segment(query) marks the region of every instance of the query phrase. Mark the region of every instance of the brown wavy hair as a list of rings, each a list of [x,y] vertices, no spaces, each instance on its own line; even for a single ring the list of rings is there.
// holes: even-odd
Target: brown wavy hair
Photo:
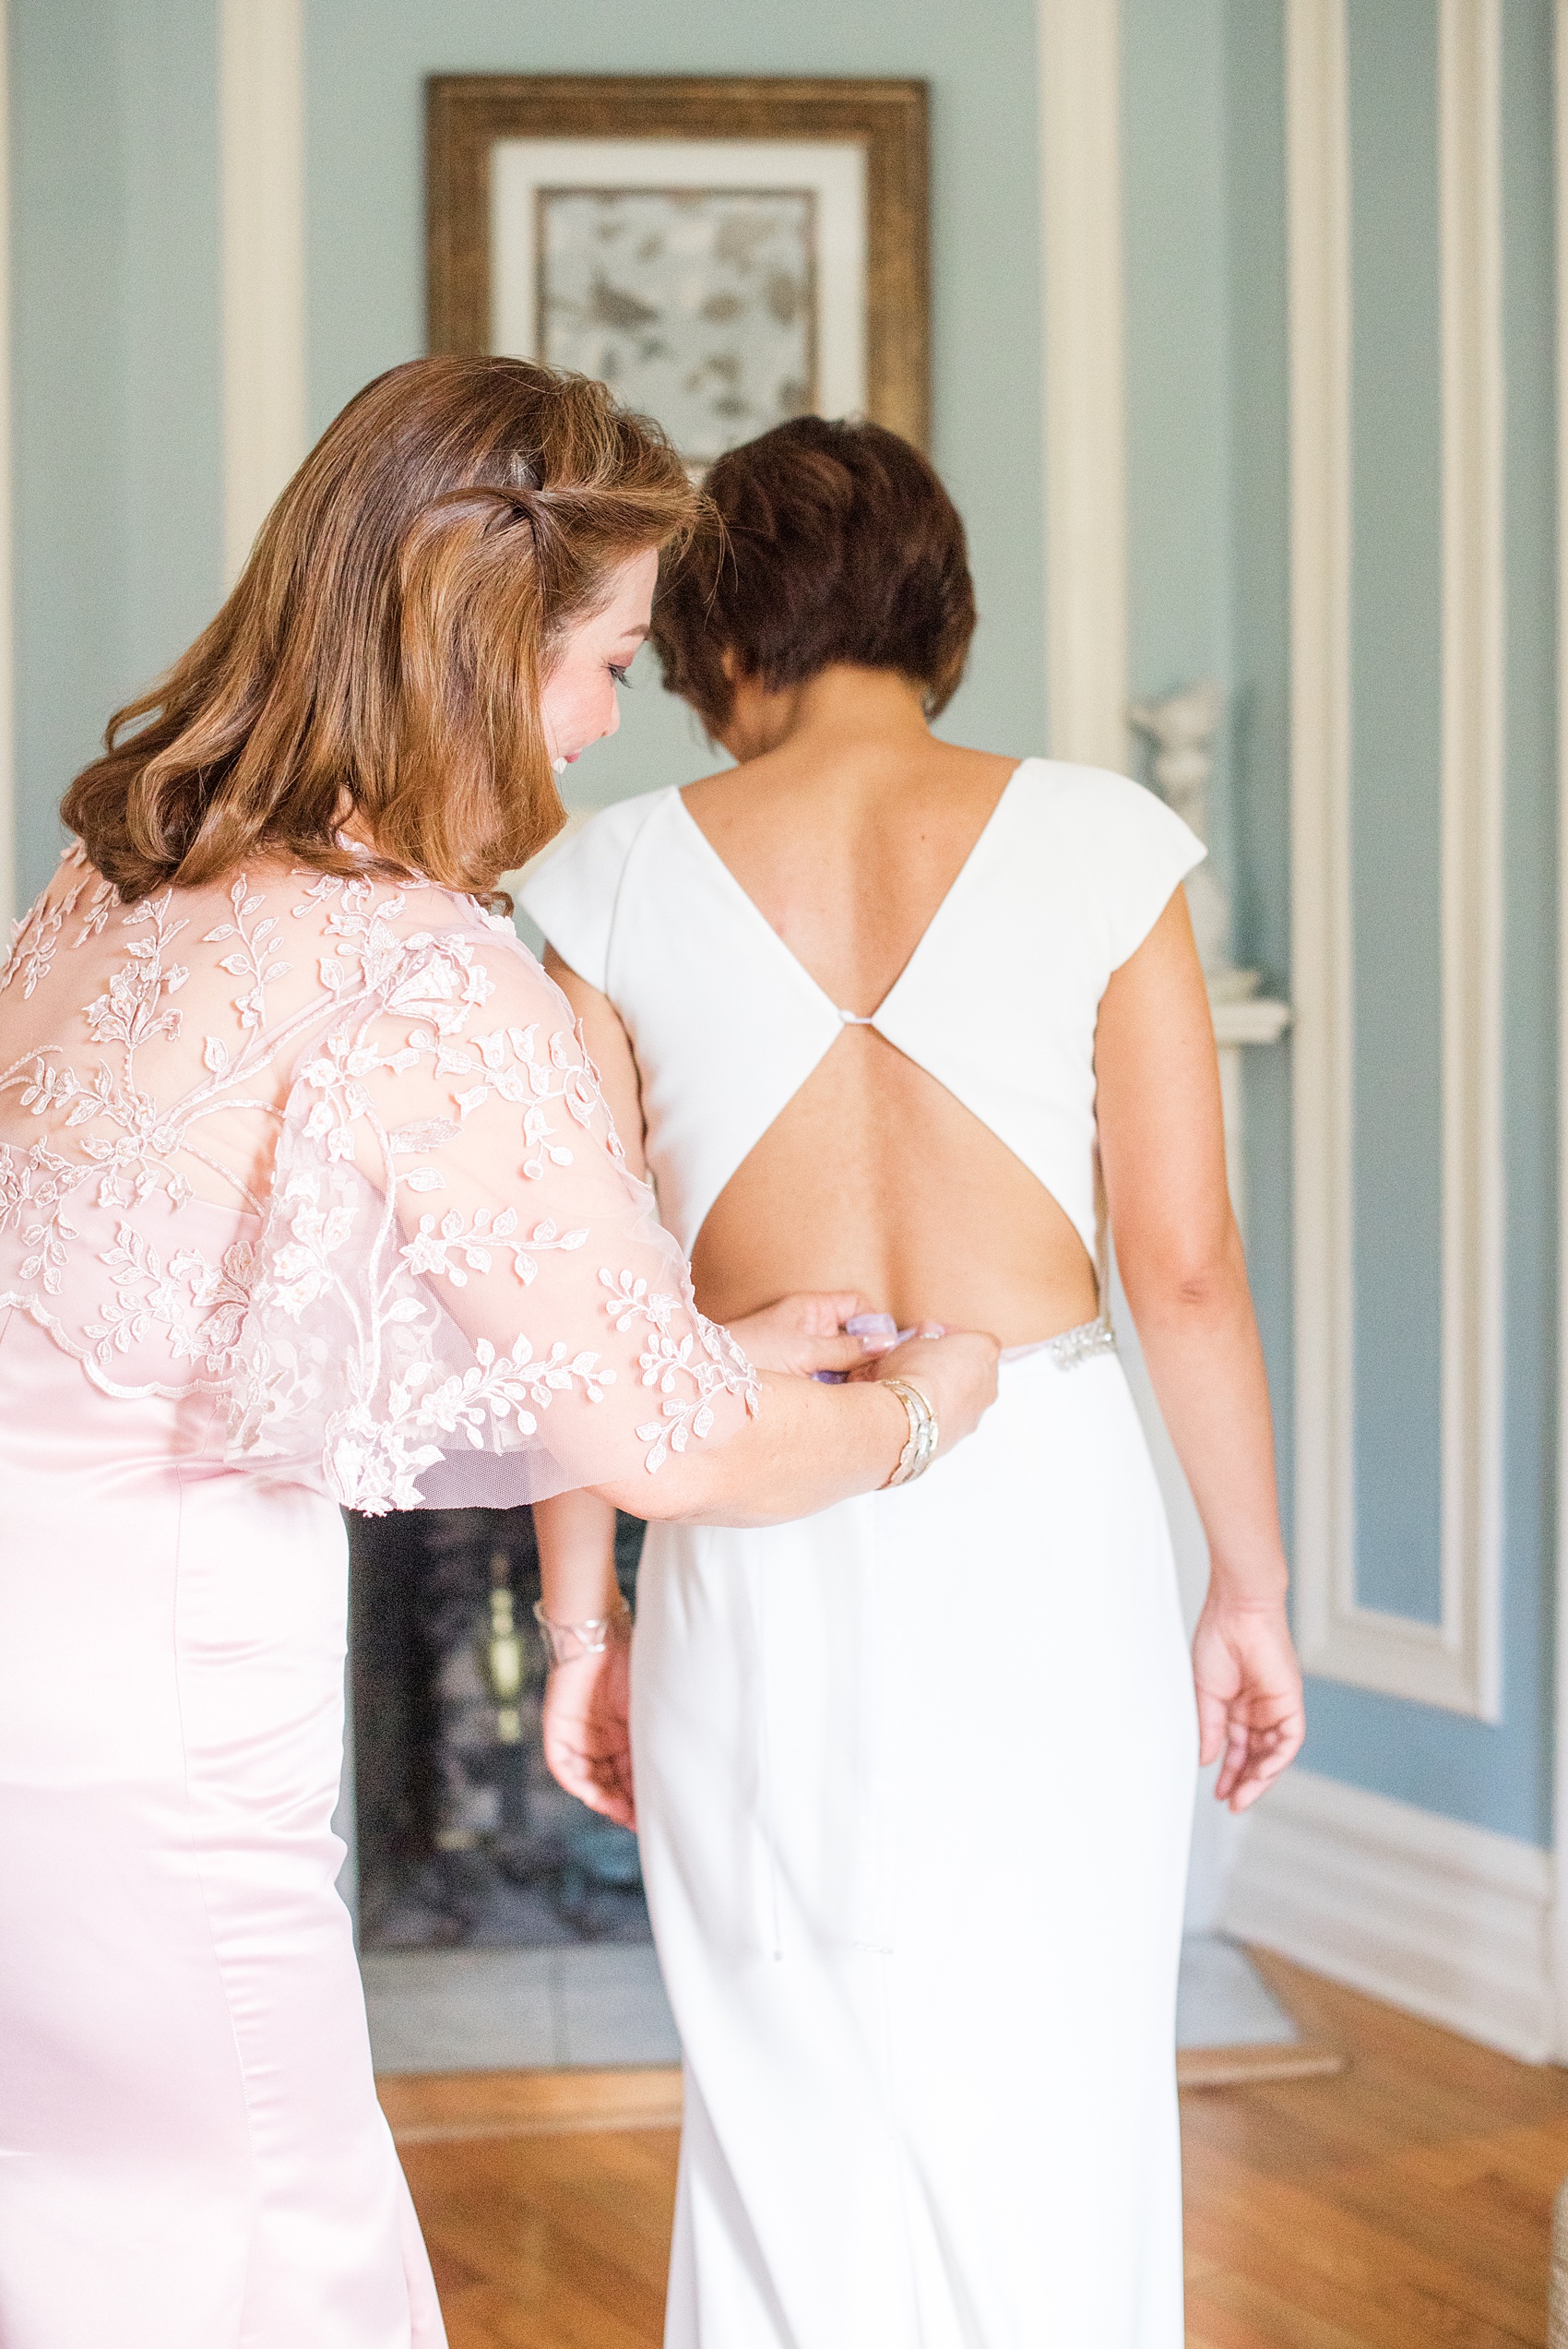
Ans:
[[[330,425],[271,509],[236,586],[210,625],[152,690],[114,713],[101,755],[75,779],[61,811],[91,861],[129,903],[167,884],[202,886],[264,853],[333,874],[364,868],[338,841],[346,817],[359,816],[385,871],[414,870],[446,887],[484,896],[558,831],[564,818],[542,730],[539,698],[565,627],[600,605],[615,567],[640,551],[683,542],[701,510],[701,497],[658,425],[621,410],[602,384],[512,358],[434,356],[395,367],[364,388]]]
[[[737,673],[778,691],[839,663],[897,673],[920,686],[928,717],[943,710],[961,680],[977,618],[963,523],[935,470],[909,442],[875,423],[802,415],[719,457],[706,477],[706,527],[655,610],[653,634],[667,688],[688,701],[711,733],[719,733],[731,713]]]

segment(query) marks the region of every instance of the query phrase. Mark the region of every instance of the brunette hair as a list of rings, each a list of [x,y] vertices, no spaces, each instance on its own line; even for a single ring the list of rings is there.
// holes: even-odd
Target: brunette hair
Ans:
[[[773,690],[800,683],[836,662],[894,671],[922,686],[925,712],[933,717],[945,706],[960,681],[977,617],[962,520],[933,469],[909,442],[875,423],[833,422],[809,415],[786,423],[719,458],[706,478],[712,522],[659,600],[652,626],[667,688],[689,701],[711,733],[723,725],[732,705],[733,686],[724,663]]]
[[[338,841],[346,811],[362,817],[383,870],[416,870],[442,885],[482,895],[548,841],[564,820],[540,718],[540,695],[565,625],[595,609],[616,566],[637,552],[686,537],[702,500],[659,426],[621,410],[601,384],[516,359],[451,356],[411,361],[375,378],[340,412],[277,500],[233,590],[212,622],[158,685],[111,718],[103,754],[76,777],[61,811],[94,864],[130,902],[168,883],[197,887],[267,852],[334,874],[362,868]]]

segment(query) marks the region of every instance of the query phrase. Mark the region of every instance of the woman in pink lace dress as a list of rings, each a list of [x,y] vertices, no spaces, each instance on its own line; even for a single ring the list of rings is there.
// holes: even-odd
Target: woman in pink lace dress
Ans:
[[[659,549],[689,526],[695,497],[672,452],[596,387],[513,362],[442,360],[395,370],[350,405],[285,492],[228,604],[153,695],[122,716],[65,805],[77,841],[18,931],[0,987],[0,2342],[21,2349],[427,2349],[444,2338],[429,2269],[374,2088],[331,1818],[340,1771],[346,1555],[339,1503],[374,1511],[456,1501],[514,1502],[586,1485],[647,1516],[766,1522],[885,1484],[932,1407],[945,1443],[972,1425],[994,1388],[991,1340],[916,1341],[890,1363],[908,1389],[771,1377],[694,1309],[685,1263],[626,1166],[566,1004],[486,897],[562,820],[551,771],[614,725],[614,677],[646,630]]]

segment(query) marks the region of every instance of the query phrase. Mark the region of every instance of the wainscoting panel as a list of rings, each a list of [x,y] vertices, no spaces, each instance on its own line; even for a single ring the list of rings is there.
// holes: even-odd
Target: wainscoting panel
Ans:
[[[1366,1604],[1357,1585],[1355,1110],[1357,1019],[1376,1019],[1376,1004],[1358,1005],[1352,913],[1352,793],[1391,787],[1385,776],[1355,772],[1352,648],[1352,185],[1346,0],[1288,0],[1287,104],[1291,360],[1293,994],[1295,1003],[1296,1565],[1302,1659],[1312,1673],[1494,1722],[1500,1717],[1503,1298],[1502,985],[1503,528],[1499,0],[1436,0],[1438,237],[1441,279],[1441,1604],[1434,1621]]]
[[[1289,1773],[1253,1813],[1224,1918],[1226,1930],[1338,1981],[1524,2059],[1544,2062],[1556,2053],[1550,1950],[1552,1862],[1536,1847],[1298,1769]]]

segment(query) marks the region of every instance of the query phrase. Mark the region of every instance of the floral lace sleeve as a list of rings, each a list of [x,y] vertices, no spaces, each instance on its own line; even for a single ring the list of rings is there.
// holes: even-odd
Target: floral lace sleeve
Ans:
[[[522,1502],[575,1485],[631,1482],[697,1442],[721,1443],[756,1405],[756,1383],[739,1351],[695,1310],[685,1262],[627,1169],[565,1001],[506,924],[429,883],[254,868],[190,892],[169,888],[126,906],[73,846],[0,965],[0,1317],[19,1310],[73,1356],[104,1394],[213,1401],[190,1419],[237,1469],[303,1481],[362,1510]]]
[[[649,1189],[631,1176],[564,998],[502,924],[493,937],[448,929],[404,938],[380,984],[302,1055],[288,1099],[232,1404],[230,1459],[304,1474],[318,1464],[339,1499],[370,1513],[417,1506],[508,1505],[658,1469],[694,1440],[723,1438],[756,1406],[756,1382],[739,1350],[695,1310],[682,1252],[656,1221]]]

